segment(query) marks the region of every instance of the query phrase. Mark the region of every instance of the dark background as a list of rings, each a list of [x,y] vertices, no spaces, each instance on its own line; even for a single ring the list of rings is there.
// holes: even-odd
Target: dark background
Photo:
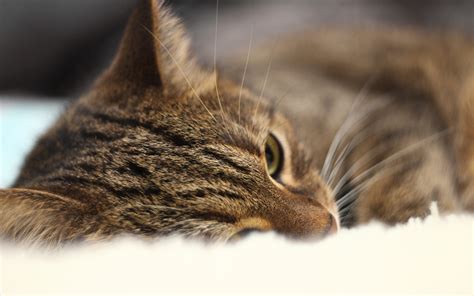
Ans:
[[[48,96],[73,96],[82,91],[109,62],[114,52],[127,19],[134,5],[135,0],[0,0],[0,93],[22,94]],[[268,0],[254,1],[220,0],[220,31],[226,30],[219,41],[223,50],[248,38],[248,24],[257,22],[261,34],[290,30],[298,24],[324,25],[337,24],[367,24],[380,23],[417,26],[435,30],[457,30],[472,33],[474,29],[474,1],[452,0],[318,0],[272,1]],[[214,37],[214,29],[216,0],[169,0],[175,12],[183,18],[194,40],[194,45],[198,53],[205,58],[209,56],[209,40]]]

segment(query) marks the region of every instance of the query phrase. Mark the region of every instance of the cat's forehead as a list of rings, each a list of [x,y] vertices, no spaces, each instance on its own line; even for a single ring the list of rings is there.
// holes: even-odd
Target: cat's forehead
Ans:
[[[224,81],[225,82],[211,80],[211,82],[207,81],[193,89],[163,91],[154,89],[150,89],[143,93],[141,97],[133,96],[133,99],[138,100],[138,104],[130,103],[126,103],[132,107],[128,112],[136,112],[135,106],[139,106],[140,110],[151,113],[160,118],[164,119],[168,116],[179,116],[185,124],[189,119],[195,124],[199,123],[207,124],[221,128],[223,124],[240,125],[247,128],[257,127],[262,128],[268,128],[268,126],[275,116],[275,106],[270,103],[265,97],[257,96],[250,90],[241,88],[230,82]]]
[[[213,88],[200,88],[198,92],[166,92],[151,88],[135,94],[120,95],[113,98],[92,97],[88,100],[82,100],[81,105],[86,105],[87,109],[100,113],[111,114],[124,120],[137,121],[156,128],[170,130],[184,137],[196,145],[201,145],[213,143],[227,146],[234,149],[236,153],[247,152],[253,155],[261,155],[270,126],[275,113],[273,109],[264,98],[259,98],[246,89],[240,92],[238,88],[232,85],[224,84],[217,90]]]

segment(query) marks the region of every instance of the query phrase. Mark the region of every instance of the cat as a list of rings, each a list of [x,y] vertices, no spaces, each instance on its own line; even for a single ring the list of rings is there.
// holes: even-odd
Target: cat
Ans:
[[[389,224],[406,222],[410,217],[425,217],[433,200],[443,213],[474,209],[474,69],[471,65],[474,45],[467,37],[450,34],[432,34],[401,29],[305,31],[282,39],[269,56],[268,46],[256,48],[245,62],[241,56],[228,58],[219,71],[201,66],[190,51],[190,43],[182,24],[161,1],[140,1],[129,21],[117,54],[112,63],[96,81],[90,91],[71,104],[60,118],[36,143],[12,188],[0,190],[0,236],[14,241],[58,245],[71,242],[104,240],[120,235],[155,237],[174,235],[218,241],[232,241],[254,231],[275,231],[292,238],[321,238],[337,232],[342,226],[350,227],[376,219]]]

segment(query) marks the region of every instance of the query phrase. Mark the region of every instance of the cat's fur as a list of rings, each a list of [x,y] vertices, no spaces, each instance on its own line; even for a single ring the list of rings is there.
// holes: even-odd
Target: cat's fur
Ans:
[[[37,241],[53,244],[66,241],[103,239],[120,234],[136,234],[144,236],[181,235],[226,240],[246,230],[274,230],[292,237],[313,237],[336,231],[341,217],[346,226],[376,218],[391,224],[406,221],[409,217],[427,215],[431,201],[437,201],[441,211],[474,210],[474,73],[471,65],[474,45],[468,38],[449,34],[427,35],[420,32],[386,30],[351,32],[345,30],[308,32],[282,40],[274,50],[270,79],[264,75],[268,65],[269,48],[254,49],[245,80],[246,89],[240,86],[245,63],[241,59],[229,58],[227,64],[221,65],[222,75],[199,66],[190,53],[189,44],[182,26],[159,1],[140,1],[128,25],[118,53],[112,65],[98,80],[92,90],[74,103],[41,139],[26,160],[22,171],[12,189],[0,190],[0,235],[18,240]],[[276,136],[284,150],[284,164],[280,176],[274,181],[267,172],[264,151],[269,131]],[[341,126],[347,126],[343,132],[334,138]],[[290,87],[287,97],[279,100]],[[348,124],[343,122],[348,113]],[[338,213],[336,199],[340,200]]]

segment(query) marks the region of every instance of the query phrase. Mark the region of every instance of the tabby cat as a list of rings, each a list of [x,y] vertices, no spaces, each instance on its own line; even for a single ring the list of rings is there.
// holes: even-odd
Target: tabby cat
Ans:
[[[56,245],[67,242],[101,240],[124,234],[151,237],[174,235],[227,241],[252,231],[274,231],[295,238],[318,238],[335,232],[342,226],[352,226],[374,219],[393,224],[428,215],[433,200],[442,213],[474,208],[474,43],[466,37],[450,34],[433,34],[395,29],[308,31],[282,38],[271,54],[268,45],[248,50],[247,61],[240,56],[227,58],[220,71],[204,69],[194,58],[183,26],[160,1],[140,1],[130,20],[115,59],[89,92],[73,103],[38,142],[25,161],[23,168],[12,188],[0,190],[0,235],[7,239]]]

